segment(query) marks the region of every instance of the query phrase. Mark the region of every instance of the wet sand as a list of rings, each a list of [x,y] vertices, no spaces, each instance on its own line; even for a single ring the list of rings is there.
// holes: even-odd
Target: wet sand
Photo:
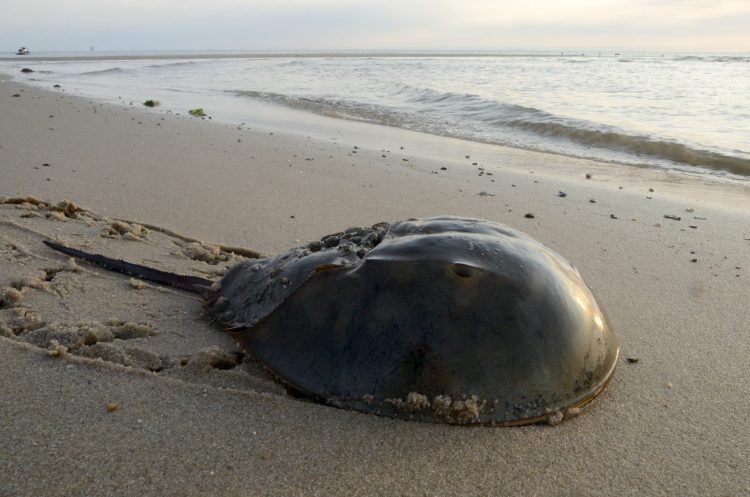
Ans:
[[[750,344],[750,189],[655,171],[635,169],[348,123],[329,137],[225,124],[126,106],[112,106],[6,82],[0,83],[0,360],[0,495],[638,495],[741,495],[750,492],[750,438],[747,427]],[[214,326],[196,297],[71,261],[41,245],[42,238],[58,238],[80,248],[165,269],[215,278],[241,257],[225,248],[232,245],[272,254],[346,227],[438,214],[475,216],[501,222],[529,233],[575,263],[600,301],[621,343],[621,360],[610,387],[576,417],[555,426],[539,425],[516,428],[470,428],[397,421],[326,407],[292,397]]]

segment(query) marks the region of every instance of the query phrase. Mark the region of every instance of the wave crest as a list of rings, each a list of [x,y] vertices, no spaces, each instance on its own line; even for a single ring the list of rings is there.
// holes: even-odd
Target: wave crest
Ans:
[[[726,171],[745,176],[750,175],[750,159],[699,148],[695,146],[660,137],[634,134],[605,124],[563,117],[536,108],[496,101],[472,94],[451,93],[403,85],[398,89],[406,95],[410,113],[395,107],[331,98],[299,96],[257,91],[235,91],[236,95],[258,99],[329,117],[360,121],[454,137],[503,145],[518,144],[504,136],[514,131],[529,135],[567,141],[580,146],[624,152],[632,156],[667,161],[678,164]]]

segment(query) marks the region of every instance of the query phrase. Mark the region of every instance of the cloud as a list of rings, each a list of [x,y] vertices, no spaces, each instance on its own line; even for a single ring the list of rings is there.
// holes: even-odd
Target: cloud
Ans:
[[[21,44],[40,50],[81,50],[93,45],[102,50],[215,49],[298,49],[437,48],[450,49],[577,48],[600,49],[615,48],[710,50],[748,50],[750,46],[750,2],[743,0],[528,0],[293,0],[260,1],[256,0],[67,0],[29,0],[5,5],[0,20],[0,44],[10,50]]]

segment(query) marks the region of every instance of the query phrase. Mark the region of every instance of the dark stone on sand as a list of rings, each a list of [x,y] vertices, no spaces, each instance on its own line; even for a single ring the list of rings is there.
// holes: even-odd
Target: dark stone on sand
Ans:
[[[613,214],[610,214],[610,218],[613,219],[618,219],[618,217]]]
[[[20,97],[21,95],[17,93],[18,94],[14,94],[11,96],[16,97]]]
[[[52,165],[49,163],[43,163],[42,166],[45,167],[49,167]]]
[[[536,218],[534,217],[536,216],[532,213],[526,213],[524,217],[530,219]]]
[[[681,221],[681,217],[675,215],[665,214],[664,217],[665,219],[669,219],[677,221]]]
[[[61,88],[61,85],[57,84],[53,85],[53,88]]]
[[[627,358],[627,361],[632,364],[639,362],[639,358],[637,357],[632,356]]]
[[[598,202],[594,199],[590,199],[589,202],[592,203],[596,203]]]
[[[691,258],[691,262],[696,263],[698,261],[697,258],[693,258],[692,260]]]
[[[591,179],[592,177],[593,176],[589,173],[586,173],[585,178],[587,179]]]
[[[441,167],[440,169],[444,171],[447,170],[447,167]]]
[[[21,71],[23,73],[33,73],[34,71],[32,69],[28,68],[22,68]]]
[[[563,198],[567,197],[567,193],[562,191],[559,191],[558,194],[558,196]]]

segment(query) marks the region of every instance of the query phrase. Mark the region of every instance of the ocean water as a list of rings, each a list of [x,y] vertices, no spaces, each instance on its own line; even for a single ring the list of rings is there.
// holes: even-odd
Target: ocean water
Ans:
[[[128,58],[117,53],[63,60],[1,59],[0,71],[17,79],[46,87],[60,83],[68,92],[113,102],[134,101],[139,104],[148,97],[160,100],[164,108],[185,113],[188,107],[202,107],[216,119],[252,123],[259,102],[339,119],[359,121],[482,142],[618,163],[624,166],[657,167],[742,182],[750,182],[750,55],[588,53],[584,54],[544,53],[430,53],[226,54],[208,53],[198,54],[150,53]],[[21,74],[21,67],[30,67],[35,73]]]

